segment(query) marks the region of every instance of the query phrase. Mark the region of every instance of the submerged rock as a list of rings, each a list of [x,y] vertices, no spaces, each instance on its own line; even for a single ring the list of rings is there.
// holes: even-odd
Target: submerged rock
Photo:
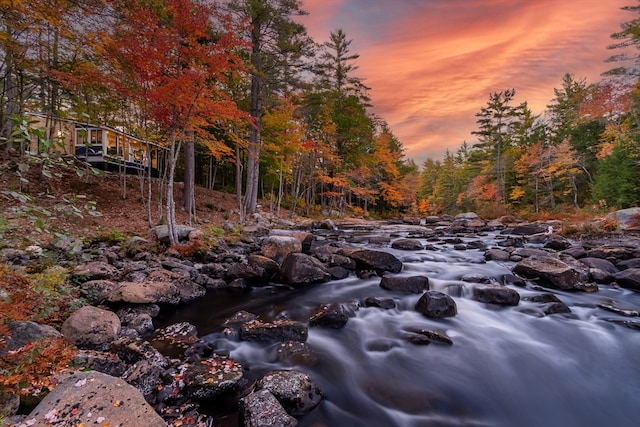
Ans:
[[[242,325],[239,332],[240,339],[246,341],[273,341],[277,342],[290,341],[298,341],[303,342],[307,340],[308,334],[308,329],[306,325],[300,322],[289,320],[278,320],[271,323],[264,323],[257,320],[253,320]]]
[[[388,290],[410,293],[421,293],[429,289],[429,279],[425,276],[400,276],[384,275],[381,280],[379,286]]]
[[[518,305],[520,298],[518,292],[508,287],[496,285],[489,285],[485,286],[478,286],[473,289],[473,295],[476,300],[485,303],[514,306]]]

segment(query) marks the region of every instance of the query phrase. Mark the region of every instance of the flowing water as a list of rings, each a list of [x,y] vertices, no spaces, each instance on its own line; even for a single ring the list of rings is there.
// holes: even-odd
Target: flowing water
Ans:
[[[404,262],[402,275],[427,275],[430,280],[430,288],[453,295],[459,312],[455,317],[439,320],[425,318],[413,309],[420,295],[387,291],[379,287],[380,278],[362,280],[354,277],[295,290],[280,286],[257,288],[248,293],[216,292],[175,312],[167,322],[188,321],[196,325],[201,336],[230,352],[232,358],[245,366],[249,379],[257,378],[271,370],[293,368],[308,372],[327,397],[314,411],[300,418],[300,426],[362,427],[389,426],[565,426],[640,426],[640,331],[617,324],[611,320],[629,321],[634,319],[597,308],[599,303],[613,301],[620,307],[640,311],[640,294],[610,286],[600,286],[599,293],[553,292],[571,309],[571,313],[538,317],[536,304],[523,301],[516,307],[499,307],[477,302],[471,298],[471,284],[460,280],[463,275],[472,274],[500,278],[510,273],[514,263],[484,262],[484,249],[455,250],[452,243],[422,240],[437,249],[411,252],[368,246],[360,230],[356,245],[391,252]],[[289,363],[275,361],[274,345],[228,339],[222,332],[222,321],[242,309],[258,314],[265,322],[281,316],[305,322],[324,303],[361,301],[370,296],[393,297],[398,307],[388,310],[363,306],[356,310],[344,328],[339,330],[320,327],[310,327],[307,344],[318,357],[317,363],[293,366]],[[405,340],[411,327],[445,332],[454,341],[452,346],[442,344],[416,345]],[[463,241],[482,239],[488,247],[494,246],[501,236],[491,233],[482,237],[462,237]],[[524,297],[543,293],[529,285],[514,288]],[[379,229],[378,235],[407,235],[398,229]]]

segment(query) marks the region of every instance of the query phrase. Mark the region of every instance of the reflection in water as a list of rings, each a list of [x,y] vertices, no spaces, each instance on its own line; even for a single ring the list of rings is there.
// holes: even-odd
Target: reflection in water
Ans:
[[[436,249],[408,253],[383,247],[405,262],[402,274],[429,276],[432,289],[448,293],[456,300],[458,316],[441,320],[427,319],[412,309],[420,295],[393,293],[379,287],[379,279],[360,280],[354,277],[297,290],[279,286],[255,289],[249,293],[211,293],[204,299],[179,310],[166,323],[187,321],[196,325],[201,336],[230,351],[232,357],[248,367],[248,376],[256,378],[272,369],[291,368],[291,364],[276,361],[273,344],[239,342],[223,337],[221,323],[240,309],[251,311],[267,321],[283,315],[294,320],[306,321],[322,303],[361,301],[370,296],[394,297],[395,309],[361,307],[343,329],[310,328],[307,344],[318,357],[318,363],[295,367],[310,373],[328,398],[316,410],[300,419],[300,426],[532,426],[637,426],[640,419],[640,332],[612,323],[608,319],[629,319],[599,308],[598,303],[610,300],[625,308],[640,310],[640,294],[603,285],[597,294],[554,292],[571,309],[571,313],[543,317],[536,303],[521,300],[518,307],[494,307],[470,299],[473,284],[460,280],[464,275],[488,276],[499,280],[511,271],[512,263],[483,262],[483,249],[454,250],[452,245],[429,241]],[[452,346],[441,344],[417,345],[407,342],[407,332],[417,328],[445,332],[453,341]],[[526,288],[515,288],[522,297],[537,295],[543,291]],[[489,235],[483,239],[489,248],[497,236]]]

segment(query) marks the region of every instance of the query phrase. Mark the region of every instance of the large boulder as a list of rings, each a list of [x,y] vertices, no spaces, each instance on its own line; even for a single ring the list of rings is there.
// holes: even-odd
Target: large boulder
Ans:
[[[166,225],[161,225],[155,227],[150,230],[149,235],[154,238],[163,243],[169,243],[170,241],[168,226]],[[183,225],[176,225],[175,230],[179,241],[188,241],[191,233],[196,230],[194,227]]]
[[[400,276],[384,275],[380,282],[380,287],[388,290],[419,294],[429,289],[429,279],[425,276]]]
[[[114,303],[151,304],[177,304],[181,301],[179,291],[173,283],[167,282],[121,282],[118,287],[111,292],[107,297],[107,301]]]
[[[313,257],[302,253],[290,253],[285,259],[282,264],[282,276],[286,284],[295,287],[299,287],[310,284],[326,282],[331,279],[331,274],[325,266],[320,261]]]
[[[238,383],[243,378],[242,366],[231,359],[221,356],[215,356],[205,360],[197,361],[187,366],[184,379],[186,384],[185,391],[188,398],[197,401],[207,400],[238,387]]]
[[[323,398],[323,394],[319,387],[314,383],[309,375],[305,373],[293,370],[278,370],[267,373],[256,385],[256,390],[267,390],[274,395],[288,413],[295,416],[302,415],[309,412],[317,406]]]
[[[616,283],[621,287],[631,289],[636,291],[640,291],[640,268],[630,268],[617,273],[615,276]]]
[[[288,414],[272,393],[267,390],[262,390],[251,393],[239,400],[240,410],[243,416],[245,427],[294,427],[298,425],[297,420]]]
[[[189,303],[205,295],[206,293],[206,289],[191,280],[187,277],[184,277],[177,272],[164,269],[156,269],[151,271],[150,271],[145,281],[150,282],[170,283],[175,287],[178,293],[180,303]]]
[[[279,264],[281,264],[288,255],[292,253],[298,253],[302,252],[302,242],[297,238],[293,236],[286,236],[276,235],[265,238],[262,242],[261,250],[263,255],[273,260]]]
[[[63,378],[58,384],[37,406],[25,419],[24,425],[35,426],[47,426],[51,425],[68,426],[93,425],[163,427],[167,426],[165,422],[145,400],[139,390],[128,384],[124,380],[94,371],[87,372],[75,372]]]
[[[355,261],[357,270],[374,270],[380,275],[384,274],[385,272],[398,273],[402,270],[402,262],[393,255],[387,252],[365,249],[363,250],[357,250],[350,253],[349,257]]]
[[[578,271],[559,259],[548,256],[535,257],[527,258],[521,261],[513,268],[513,272],[527,279],[535,281],[541,286],[546,287],[557,288],[563,290],[576,290],[580,289],[581,277],[582,273]]]
[[[73,313],[63,324],[61,330],[62,335],[69,341],[81,349],[104,350],[108,349],[111,343],[118,338],[121,328],[121,321],[115,313],[92,306],[85,306]]]
[[[626,230],[635,230],[640,228],[640,207],[635,207],[616,211],[608,215],[608,219],[611,219],[617,222],[619,228]]]
[[[416,311],[429,318],[438,318],[451,317],[457,315],[457,307],[454,300],[450,296],[438,291],[427,291],[419,299],[415,306]]]

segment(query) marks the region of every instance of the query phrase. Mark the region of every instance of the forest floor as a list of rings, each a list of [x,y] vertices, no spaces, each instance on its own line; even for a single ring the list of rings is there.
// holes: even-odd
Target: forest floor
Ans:
[[[34,243],[45,243],[56,233],[72,236],[88,237],[113,232],[146,236],[149,229],[147,201],[148,187],[137,175],[126,175],[124,181],[122,175],[112,173],[101,176],[87,174],[80,176],[73,170],[55,172],[51,177],[44,177],[39,166],[22,172],[23,180],[21,188],[17,167],[6,159],[0,159],[0,241],[0,248],[11,242],[19,246]],[[237,225],[240,221],[235,194],[212,190],[196,186],[196,215],[191,220],[191,225],[201,228],[210,227],[222,227],[226,220]],[[162,215],[166,215],[166,199],[159,203],[159,179],[152,179],[151,224],[158,225],[160,216],[159,205],[162,205]],[[183,188],[182,183],[176,183],[174,192],[176,203],[176,223],[190,224],[189,214],[179,207]],[[29,196],[30,200],[20,199],[15,192],[19,190],[20,194]],[[40,218],[41,230],[34,225],[34,218]],[[91,206],[95,206],[95,216],[90,214]],[[290,213],[282,210],[282,216],[288,218]],[[90,202],[89,209],[84,208]]]

